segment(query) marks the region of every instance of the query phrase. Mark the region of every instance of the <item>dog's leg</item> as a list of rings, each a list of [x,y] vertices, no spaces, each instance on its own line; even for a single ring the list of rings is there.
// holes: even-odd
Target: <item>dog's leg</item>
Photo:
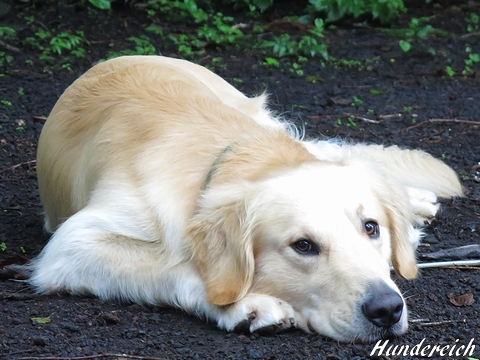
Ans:
[[[258,294],[248,294],[242,299],[232,305],[220,306],[211,304],[207,301],[203,283],[194,266],[187,256],[179,256],[163,249],[161,242],[147,242],[130,238],[112,231],[117,228],[111,218],[96,210],[85,208],[65,221],[58,229],[40,255],[30,265],[33,271],[30,281],[39,292],[46,293],[66,291],[73,294],[92,294],[104,299],[116,299],[132,301],[145,304],[174,306],[193,314],[215,321],[221,329],[230,331],[243,327],[253,332],[261,329],[281,330],[295,326],[295,318],[293,308],[285,302],[271,296]],[[128,224],[123,223],[121,228],[128,228]]]
[[[251,332],[258,331],[281,331],[289,328],[296,327],[295,313],[291,305],[277,298],[268,295],[249,293],[245,297],[233,304],[225,307],[220,307],[214,312],[217,319],[217,323],[219,327],[228,331],[239,330],[247,330]]]

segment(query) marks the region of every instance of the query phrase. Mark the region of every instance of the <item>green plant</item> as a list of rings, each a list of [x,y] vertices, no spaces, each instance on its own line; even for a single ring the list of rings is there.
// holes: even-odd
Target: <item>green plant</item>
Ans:
[[[355,96],[353,96],[351,106],[356,107],[364,103],[363,102],[363,101],[357,97]]]
[[[110,10],[111,8],[111,0],[89,0],[90,3],[94,6],[100,9],[105,10]]]
[[[25,95],[24,89],[23,87],[19,87],[17,91],[18,96],[21,97]]]
[[[0,66],[2,66],[13,61],[13,56],[9,55],[2,51],[0,51]]]
[[[434,35],[440,37],[451,37],[451,34],[447,32],[440,29],[435,28],[430,25],[425,23],[431,20],[427,17],[420,18],[412,18],[407,28],[389,29],[381,29],[381,31],[389,36],[400,38],[399,45],[403,52],[408,52],[411,48],[411,43],[416,40],[422,40],[426,39],[430,35]],[[436,51],[432,48],[429,48],[429,52],[433,53]]]
[[[260,64],[268,66],[277,67],[279,66],[279,61],[275,58],[270,57],[266,57],[262,63]]]
[[[79,58],[84,57],[85,55],[85,50],[79,46],[84,40],[84,35],[83,31],[77,30],[75,34],[71,34],[67,32],[63,32],[57,35],[52,37],[50,41],[51,48],[53,52],[59,54],[57,55],[62,55],[62,51],[68,50],[72,54]]]
[[[11,102],[7,100],[1,99],[0,102],[0,104],[6,107],[11,107],[12,105],[12,103]]]
[[[181,1],[177,0],[148,0],[147,3],[155,13],[168,14],[169,21],[174,22],[188,22],[192,20],[196,23],[202,23],[208,20],[209,17],[207,12],[201,8],[199,8],[195,0],[185,0]]]
[[[480,54],[478,53],[473,53],[471,47],[467,46],[465,50],[469,57],[464,60],[465,66],[463,71],[462,72],[463,75],[469,75],[471,74],[475,71],[473,70],[474,66],[480,62]]]
[[[14,38],[16,35],[16,31],[12,28],[8,26],[0,26],[0,38],[9,39]]]
[[[409,42],[405,40],[400,40],[399,43],[399,45],[403,52],[407,52],[411,49],[411,45],[410,42]]]
[[[455,75],[455,71],[453,70],[451,66],[446,66],[444,72],[445,70],[446,75],[449,77],[453,77]]]
[[[293,63],[291,69],[290,67],[290,72],[294,73],[300,76],[302,76],[304,73],[303,68],[302,70],[301,65],[297,63]]]
[[[6,243],[5,242],[1,242],[0,245],[0,249],[2,252],[6,251],[7,247]]]
[[[240,9],[247,8],[249,11],[250,15],[256,15],[257,12],[263,12],[269,8],[273,5],[273,0],[224,0],[223,2],[225,3],[229,3],[233,5],[235,9]]]
[[[347,122],[346,126],[349,127],[356,127],[357,125],[357,124],[352,117],[347,117]]]
[[[88,43],[88,42],[84,35],[83,31],[78,30],[73,34],[66,32],[62,32],[58,34],[53,34],[48,30],[44,29],[40,29],[35,32],[35,37],[28,37],[24,40],[24,44],[32,47],[41,51],[39,58],[40,61],[49,62],[53,62],[55,59],[53,55],[65,57],[73,56],[77,58],[81,58],[85,57],[85,49],[81,46]]]
[[[237,27],[230,25],[235,20],[231,17],[223,16],[222,13],[217,13],[213,16],[212,25],[208,24],[204,24],[198,31],[198,35],[199,39],[204,40],[208,43],[217,45],[230,44],[234,44],[237,40],[243,36],[242,31]]]
[[[352,16],[356,19],[362,15],[369,14],[373,17],[371,18],[377,19],[382,23],[389,23],[400,14],[406,11],[402,0],[379,0],[375,1],[369,0],[308,0],[312,7],[309,11],[318,12],[326,14],[326,22],[334,22],[346,16]]]
[[[480,16],[475,13],[471,13],[470,16],[470,18],[465,19],[468,25],[467,26],[467,31],[470,32],[478,31],[479,30],[480,20]]]
[[[8,26],[0,26],[0,39],[11,39],[15,37],[16,35],[16,31],[12,28]],[[12,62],[14,57],[8,54],[3,51],[0,51],[0,66],[4,66],[4,65]]]

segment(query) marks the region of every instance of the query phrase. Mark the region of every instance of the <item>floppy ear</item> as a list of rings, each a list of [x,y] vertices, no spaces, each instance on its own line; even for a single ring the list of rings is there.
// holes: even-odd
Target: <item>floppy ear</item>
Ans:
[[[208,190],[208,194],[201,201],[197,213],[190,222],[187,230],[187,234],[193,242],[193,259],[196,264],[205,287],[207,300],[211,303],[217,305],[227,305],[235,302],[245,296],[252,284],[255,267],[252,235],[247,220],[246,200],[239,189],[217,189]]]
[[[420,150],[412,150],[402,149],[397,146],[384,147],[380,145],[371,145],[357,144],[352,146],[348,145],[346,147],[350,149],[350,156],[355,156],[361,158],[367,158],[375,162],[390,173],[391,176],[395,178],[404,185],[428,190],[443,198],[449,198],[457,196],[463,196],[463,190],[458,177],[454,170],[440,160],[425,152]]]
[[[385,185],[382,187],[377,187],[376,191],[380,191],[379,197],[383,203],[388,218],[391,237],[392,255],[392,263],[395,270],[398,275],[406,279],[411,279],[415,278],[417,274],[417,270],[415,254],[415,250],[410,240],[412,224],[410,205],[402,187],[397,184],[386,176],[384,176]]]

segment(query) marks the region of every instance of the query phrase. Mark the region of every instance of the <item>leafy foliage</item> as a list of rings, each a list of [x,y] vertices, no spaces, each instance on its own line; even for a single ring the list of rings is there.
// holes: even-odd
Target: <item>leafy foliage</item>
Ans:
[[[309,2],[315,11],[326,14],[326,22],[334,22],[346,16],[352,16],[356,18],[367,14],[371,15],[373,19],[377,19],[382,23],[389,23],[398,15],[406,11],[405,7],[402,0],[309,0]]]

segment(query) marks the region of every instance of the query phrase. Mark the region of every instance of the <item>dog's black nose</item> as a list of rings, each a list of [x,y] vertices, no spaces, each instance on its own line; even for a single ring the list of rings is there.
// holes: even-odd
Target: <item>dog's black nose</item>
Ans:
[[[383,327],[387,328],[395,324],[400,320],[403,310],[403,301],[400,295],[393,290],[388,288],[388,289],[377,290],[369,296],[362,306],[362,311],[366,318],[375,325],[379,327]]]

